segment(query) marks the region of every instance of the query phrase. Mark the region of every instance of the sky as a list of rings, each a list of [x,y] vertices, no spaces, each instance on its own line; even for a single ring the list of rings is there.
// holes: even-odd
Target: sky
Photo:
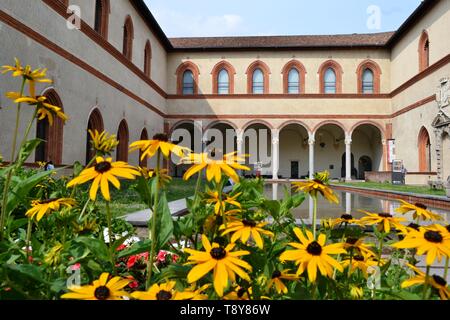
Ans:
[[[367,33],[395,31],[420,4],[422,0],[144,0],[168,37],[242,36],[297,35]]]

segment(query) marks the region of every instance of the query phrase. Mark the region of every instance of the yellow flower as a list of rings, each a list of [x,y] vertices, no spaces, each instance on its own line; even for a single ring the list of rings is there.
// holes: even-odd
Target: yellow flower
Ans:
[[[83,170],[79,176],[70,181],[66,186],[69,187],[86,183],[87,181],[94,180],[90,189],[90,196],[91,200],[95,201],[99,186],[101,187],[101,191],[104,198],[107,202],[111,200],[109,189],[109,181],[116,189],[120,189],[120,181],[115,177],[119,177],[127,179],[135,179],[135,176],[139,176],[140,174],[135,167],[129,165],[125,162],[119,161],[113,163],[111,158],[105,159],[101,157],[97,157],[95,167],[91,167]]]
[[[100,133],[96,130],[93,131],[89,129],[88,131],[91,138],[91,142],[93,149],[98,153],[96,154],[104,155],[108,155],[116,148],[119,143],[117,140],[115,135],[110,135],[105,131],[104,131]]]
[[[339,200],[330,187],[328,183],[329,179],[329,174],[326,170],[325,172],[315,173],[314,179],[301,182],[294,182],[292,185],[298,189],[295,191],[302,191],[309,194],[314,197],[317,197],[318,192],[331,203],[339,203]]]
[[[264,244],[261,234],[263,234],[272,237],[275,235],[273,233],[262,228],[268,224],[268,222],[262,222],[258,223],[253,220],[236,220],[226,224],[223,224],[218,230],[224,230],[221,236],[223,236],[229,233],[233,233],[231,238],[231,242],[235,243],[239,238],[243,244],[247,243],[251,236],[254,241],[259,248],[262,249]]]
[[[63,251],[64,247],[62,244],[58,243],[45,255],[44,262],[47,264],[51,266],[55,266],[59,264],[61,261],[61,252]]]
[[[334,227],[337,225],[347,224],[346,225],[352,224],[361,225],[361,224],[360,220],[354,218],[352,215],[348,214],[344,214],[339,218],[337,218],[332,221],[332,226]]]
[[[188,283],[192,283],[195,282],[213,270],[213,282],[215,290],[221,298],[223,295],[223,291],[228,285],[228,279],[235,283],[236,279],[235,275],[236,273],[242,278],[250,283],[250,279],[248,275],[242,268],[252,271],[252,267],[246,262],[238,258],[241,256],[251,254],[247,251],[239,251],[231,252],[235,246],[234,244],[229,244],[224,248],[216,243],[211,244],[206,236],[202,234],[202,243],[205,251],[199,251],[191,249],[185,249],[183,250],[191,255],[188,258],[188,264],[197,264],[189,273],[187,277]]]
[[[141,160],[144,160],[146,157],[151,158],[160,150],[165,158],[168,158],[171,152],[180,157],[184,156],[185,152],[189,150],[188,148],[179,146],[168,142],[168,135],[160,133],[155,135],[152,140],[143,140],[134,142],[130,146],[130,152],[138,150],[142,151]]]
[[[357,254],[359,255],[354,255],[351,260],[351,266],[349,270],[349,274],[352,274],[355,270],[360,269],[366,279],[368,276],[367,269],[371,266],[377,266],[379,262],[375,260],[370,256],[361,255]],[[343,260],[342,263],[343,268],[346,268],[350,266],[350,258]]]
[[[215,204],[214,209],[215,214],[219,216],[220,213],[225,211],[225,207],[227,203],[231,205],[233,205],[239,208],[241,208],[241,204],[236,200],[242,193],[238,193],[235,195],[231,197],[227,195],[222,195],[227,198],[224,199],[219,197],[219,193],[216,191],[212,191],[208,190],[207,195],[211,198],[204,200],[208,203]]]
[[[344,242],[343,244],[343,248],[348,251],[352,250],[356,250],[355,254],[359,254],[369,256],[376,256],[374,252],[371,249],[372,244],[365,244],[364,241],[364,237],[360,238],[347,237],[345,244]]]
[[[251,287],[246,289],[240,286],[236,286],[234,289],[223,297],[224,300],[232,300],[236,301],[241,300],[252,300],[251,295],[252,297],[252,289]]]
[[[434,288],[438,290],[439,295],[442,300],[450,300],[450,289],[448,288],[446,280],[441,277],[437,275],[433,275],[428,277],[428,282],[427,279],[426,274],[419,269],[409,263],[408,265],[417,275],[401,283],[401,287],[404,288],[410,287],[416,285],[422,285],[426,283],[431,284]]]
[[[428,211],[426,206],[420,203],[417,203],[414,205],[402,200],[398,200],[403,204],[400,207],[396,209],[396,212],[403,214],[408,213],[406,212],[414,211],[413,216],[414,219],[420,219],[420,218],[425,221],[426,220],[442,220],[441,216],[432,212],[429,209]]]
[[[45,214],[50,213],[54,211],[59,211],[62,207],[66,207],[71,208],[76,205],[76,201],[74,199],[66,198],[62,198],[60,199],[36,200],[32,200],[32,207],[26,212],[26,216],[32,219],[36,216],[36,221],[40,221]]]
[[[145,292],[139,291],[133,292],[131,295],[132,298],[140,300],[183,300],[190,299],[196,295],[192,292],[180,292],[175,290],[176,281],[171,281],[161,284],[155,284],[150,287],[148,291],[143,291]]]
[[[195,289],[195,286],[194,286],[184,291],[188,297],[186,300],[208,300],[209,298],[209,296],[203,292],[206,290],[211,286],[210,284],[206,284],[201,287],[197,289]],[[190,293],[192,296],[191,298],[189,295]]]
[[[102,273],[99,279],[94,281],[92,285],[88,285],[80,287],[74,286],[69,287],[70,292],[62,295],[61,298],[66,299],[89,300],[123,300],[123,297],[127,297],[128,293],[122,289],[131,281],[120,277],[114,277],[108,281],[109,275],[108,273]]]
[[[442,257],[450,257],[450,234],[446,229],[446,228],[440,225],[435,225],[427,227],[420,227],[419,231],[411,230],[403,240],[392,245],[393,247],[397,248],[406,249],[413,248],[417,249],[416,255],[422,255],[427,254],[426,261],[426,265],[432,265],[437,256],[439,263],[442,259]]]
[[[68,117],[63,113],[61,108],[50,104],[46,102],[47,98],[45,96],[31,97],[20,96],[20,93],[14,92],[8,92],[7,97],[14,100],[15,103],[20,103],[24,102],[37,107],[37,116],[40,121],[47,117],[50,125],[53,125],[53,119],[54,115],[60,118],[64,121],[68,121]]]
[[[238,156],[236,152],[225,154],[221,160],[216,160],[209,158],[207,153],[198,154],[192,153],[189,156],[182,159],[182,163],[193,164],[186,172],[183,177],[184,180],[188,180],[194,174],[206,168],[206,177],[208,181],[212,181],[214,179],[216,183],[220,183],[222,176],[222,172],[229,177],[235,182],[239,182],[239,177],[235,170],[251,170],[246,166],[239,164],[239,162],[244,161],[247,155]]]
[[[333,277],[333,267],[342,272],[343,270],[342,266],[335,260],[328,255],[335,254],[346,253],[342,244],[337,243],[326,246],[326,237],[324,234],[320,234],[317,241],[315,241],[313,235],[310,231],[306,230],[306,238],[298,227],[294,228],[294,232],[300,241],[300,243],[288,243],[291,246],[297,249],[295,250],[288,250],[282,253],[280,259],[282,262],[287,261],[294,261],[299,267],[296,273],[297,277],[302,274],[307,270],[309,279],[311,282],[315,282],[317,275],[317,270],[318,268],[323,276]]]
[[[363,288],[352,285],[351,284],[350,291],[350,296],[354,299],[358,300],[362,298],[363,298],[364,294]]]
[[[214,230],[215,226],[220,226],[225,223],[228,223],[230,220],[237,219],[236,216],[243,211],[239,209],[233,209],[231,210],[226,211],[221,215],[210,215],[206,218],[203,226],[206,233],[210,232]]]
[[[397,218],[388,213],[371,213],[363,210],[359,210],[367,215],[359,220],[364,225],[371,225],[378,224],[377,228],[380,232],[389,233],[392,227],[393,228],[401,229],[405,227],[399,222],[405,221],[405,218]]]
[[[274,285],[278,294],[287,294],[288,290],[286,286],[283,282],[282,280],[295,281],[299,279],[297,275],[293,274],[289,274],[290,269],[288,269],[281,271],[281,272],[277,270],[273,272],[272,277],[267,286],[267,290],[270,290]]]
[[[160,186],[164,186],[168,184],[172,179],[172,177],[168,175],[168,170],[166,169],[160,169],[159,172],[159,182]],[[152,178],[157,175],[156,174],[156,170],[155,169],[151,169],[144,167],[138,167],[139,170],[142,176],[147,180]]]

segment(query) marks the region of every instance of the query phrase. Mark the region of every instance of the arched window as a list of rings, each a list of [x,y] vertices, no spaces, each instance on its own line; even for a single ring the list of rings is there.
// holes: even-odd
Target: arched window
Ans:
[[[142,167],[147,167],[148,165],[148,158],[141,160],[142,155],[142,151],[139,151],[139,166]],[[147,130],[148,129],[144,128],[141,133],[140,140],[147,140],[149,139]]]
[[[419,133],[418,141],[419,159],[419,171],[422,172],[431,172],[431,148],[430,137],[426,128],[422,127]]]
[[[91,142],[91,138],[89,133],[89,129],[90,130],[94,132],[96,130],[100,133],[104,131],[104,129],[103,120],[100,112],[98,109],[94,109],[91,114],[89,118],[88,123],[86,134],[87,134],[86,143],[86,165],[88,164],[95,155],[95,150],[93,150]]]
[[[182,94],[185,95],[193,95],[194,93],[194,76],[192,71],[190,70],[188,70],[184,72],[183,77],[183,87]]]
[[[178,67],[176,71],[177,79],[177,95],[194,95],[198,94],[198,84],[199,70],[197,66],[193,63],[188,61],[183,63]]]
[[[227,71],[228,70],[223,69],[219,72],[217,81],[218,83],[218,94],[229,94],[230,85],[229,80],[229,75]]]
[[[363,94],[367,94],[374,93],[374,75],[372,70],[368,68],[364,70],[362,77],[362,92]]]
[[[125,57],[129,60],[132,60],[132,53],[134,34],[134,30],[133,23],[130,16],[127,16],[126,20],[125,20],[123,36],[123,53]]]
[[[35,156],[35,161],[47,162],[51,161],[56,165],[62,164],[63,139],[64,121],[58,117],[53,117],[53,125],[50,124],[47,118],[37,122],[36,137],[43,140],[36,149]],[[54,105],[63,109],[63,105],[59,96],[54,89],[50,89],[45,92],[44,96],[46,97],[49,104]]]
[[[424,70],[429,67],[430,59],[430,44],[428,35],[429,34],[425,31],[424,30],[419,41],[419,70],[420,72]]]
[[[300,75],[297,69],[293,68],[289,71],[288,76],[288,88],[287,93],[292,94],[299,94],[300,92]]]
[[[358,89],[357,90],[358,94],[380,94],[380,85],[381,69],[377,63],[371,60],[366,60],[359,64],[356,72],[357,76]]]
[[[335,71],[331,68],[328,68],[325,72],[324,76],[324,80],[323,84],[324,88],[324,93],[327,94],[334,94],[337,92],[336,87],[336,75]]]
[[[109,0],[96,0],[95,3],[95,13],[94,30],[106,39],[107,38],[108,30],[109,15],[110,9],[110,5]]]
[[[283,68],[282,72],[283,76],[283,93],[288,94],[300,94],[305,92],[305,80],[306,70],[303,65],[303,64],[296,60],[292,60],[286,64]]]
[[[250,94],[265,94],[269,93],[269,78],[270,70],[264,62],[260,61],[254,61],[248,68],[246,73],[247,75],[247,92]]]
[[[117,140],[119,141],[119,145],[117,147],[117,152],[116,157],[117,161],[122,161],[127,162],[128,160],[128,154],[129,134],[128,127],[126,121],[127,120],[122,120],[119,126],[118,132],[117,135]]]
[[[264,92],[264,75],[262,70],[258,68],[253,72],[252,89],[252,93],[255,94],[263,94]]]
[[[148,40],[145,47],[144,54],[144,72],[149,78],[151,75],[151,64],[152,54],[150,41]]]

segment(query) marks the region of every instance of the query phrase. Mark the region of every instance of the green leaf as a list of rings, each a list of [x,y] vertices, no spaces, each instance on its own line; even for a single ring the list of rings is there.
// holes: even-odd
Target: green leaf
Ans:
[[[127,249],[121,250],[117,256],[118,258],[122,258],[150,251],[151,247],[151,242],[148,238],[147,240],[141,241],[135,243]]]
[[[137,183],[136,190],[140,196],[141,200],[147,205],[149,205],[153,203],[153,199],[151,189],[152,191],[152,183],[154,179],[149,183],[143,176],[141,176],[137,178]]]
[[[93,253],[96,258],[100,260],[109,261],[109,249],[107,245],[102,240],[93,238],[85,237],[79,237],[74,240],[77,242],[79,242],[83,244]]]
[[[167,199],[165,193],[162,193],[160,200],[157,207],[156,225],[157,235],[156,240],[157,238],[156,246],[157,252],[166,244],[171,237],[173,233],[174,228],[173,219],[169,208]]]
[[[44,142],[44,140],[36,138],[25,142],[24,146],[19,150],[18,159],[17,163],[16,164],[16,168],[19,168],[23,165],[30,155],[38,145],[42,142]]]
[[[28,224],[28,218],[20,218],[22,219],[18,219],[12,220],[9,226],[11,232]]]
[[[43,283],[49,283],[44,279],[43,274],[44,268],[31,264],[18,265],[16,264],[6,264],[7,268],[12,271],[12,273],[17,275],[19,277],[25,276],[33,279]]]
[[[73,170],[74,174],[75,177],[79,175],[81,173],[84,168],[84,166],[78,161],[76,161],[73,166]]]

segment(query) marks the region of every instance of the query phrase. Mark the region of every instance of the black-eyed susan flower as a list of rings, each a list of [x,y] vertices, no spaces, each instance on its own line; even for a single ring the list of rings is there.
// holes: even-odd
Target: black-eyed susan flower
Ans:
[[[241,220],[236,220],[226,224],[223,224],[218,230],[224,230],[221,235],[223,236],[232,232],[231,241],[233,243],[240,239],[243,244],[247,244],[251,237],[255,242],[259,249],[263,249],[264,242],[260,234],[272,237],[275,235],[273,233],[263,228],[269,223],[267,222],[258,222],[250,220],[245,219]]]
[[[97,157],[95,166],[83,170],[79,176],[70,181],[67,185],[67,187],[74,187],[72,186],[83,184],[91,180],[93,180],[90,190],[90,196],[91,200],[95,201],[99,187],[101,188],[102,195],[107,202],[111,200],[109,189],[109,182],[118,189],[120,189],[120,183],[117,177],[128,179],[135,179],[135,177],[140,175],[139,171],[135,168],[122,161],[112,162],[111,158],[104,159],[103,157]]]
[[[127,292],[122,289],[129,284],[130,280],[124,279],[118,276],[108,280],[110,274],[106,273],[102,273],[99,279],[94,281],[92,285],[80,286],[82,287],[73,286],[69,287],[70,292],[62,295],[61,298],[65,299],[88,300],[123,300],[123,298],[128,296]]]
[[[320,194],[331,203],[339,203],[339,199],[333,191],[329,186],[329,173],[326,171],[324,172],[317,173],[314,175],[314,179],[305,181],[298,182],[294,182],[293,185],[296,189],[296,191],[302,191],[314,197],[317,197],[317,194]]]
[[[405,214],[409,212],[413,212],[413,218],[416,220],[442,220],[442,217],[439,215],[434,213],[427,209],[426,205],[420,203],[412,204],[402,200],[398,200],[401,202],[401,206],[395,210],[401,214]]]
[[[223,297],[224,300],[231,300],[235,301],[244,300],[252,300],[252,288],[245,288],[240,286],[236,286],[235,288],[224,296]]]
[[[320,234],[317,241],[315,240],[313,235],[310,231],[306,230],[306,238],[298,227],[294,228],[294,232],[301,243],[293,242],[288,244],[297,249],[295,250],[287,250],[281,254],[280,259],[282,262],[287,261],[294,261],[299,267],[296,273],[297,277],[302,274],[307,270],[309,281],[315,282],[317,275],[317,269],[319,269],[321,274],[324,276],[332,277],[334,268],[342,272],[343,270],[341,264],[329,255],[347,253],[342,244],[338,243],[326,245],[326,237],[324,234]]]
[[[378,261],[373,259],[373,256],[369,256],[358,254],[353,256],[352,255],[352,259],[348,258],[343,260],[342,263],[343,268],[349,268],[349,272],[350,276],[354,271],[360,269],[365,278],[368,278],[368,274],[367,269],[372,266],[378,266]],[[350,265],[351,262],[351,267]]]
[[[235,274],[237,274],[243,279],[250,282],[250,278],[248,275],[242,268],[251,271],[252,269],[251,265],[238,258],[241,256],[250,254],[250,251],[232,251],[235,246],[234,244],[228,244],[225,248],[217,243],[211,244],[206,236],[202,234],[202,243],[205,251],[199,251],[185,248],[184,251],[191,255],[188,258],[188,264],[196,264],[196,266],[189,272],[187,278],[189,284],[195,282],[213,270],[213,284],[216,292],[221,298],[223,295],[223,291],[228,285],[229,280],[235,283],[236,279]]]
[[[277,270],[272,273],[272,276],[267,285],[267,290],[269,290],[273,287],[274,287],[278,294],[287,294],[288,290],[286,286],[282,280],[292,281],[296,281],[300,278],[298,276],[294,274],[290,274],[290,269],[287,269],[282,271]]]
[[[350,295],[352,299],[358,300],[363,298],[364,294],[364,292],[362,288],[354,285],[351,285],[350,288]]]
[[[191,288],[186,289],[184,292],[186,295],[185,301],[186,300],[207,300],[210,298],[209,297],[205,292],[206,290],[210,288],[211,285],[210,284],[206,284],[200,287],[201,288],[196,289],[194,284]]]
[[[33,200],[30,208],[25,215],[31,219],[36,218],[36,221],[40,221],[45,214],[49,214],[55,211],[59,211],[63,207],[71,208],[76,205],[76,200],[69,198],[61,198],[59,199]]]
[[[155,284],[150,287],[148,291],[137,291],[132,293],[131,296],[132,298],[140,300],[185,300],[194,297],[194,292],[182,292],[175,290],[176,281],[169,281],[161,284]]]
[[[89,129],[88,131],[91,138],[91,144],[93,149],[95,150],[96,154],[101,155],[101,156],[110,155],[112,151],[116,148],[119,143],[120,142],[116,139],[116,135],[111,135],[107,132],[102,130],[101,134],[97,129],[93,131]]]
[[[335,226],[344,224],[345,225],[351,225],[355,224],[357,225],[361,225],[361,221],[360,223],[359,219],[355,219],[352,215],[348,214],[344,214],[340,216],[342,217],[337,218],[332,221],[332,226],[335,227]]]
[[[423,285],[426,283],[431,284],[432,287],[437,290],[439,295],[442,300],[450,300],[450,289],[448,288],[446,280],[440,276],[436,275],[428,276],[428,281],[426,274],[416,267],[408,263],[408,267],[414,271],[416,275],[410,279],[406,280],[401,284],[401,288],[406,288],[417,285]]]
[[[168,173],[168,169],[159,169],[159,186],[162,187],[166,186],[167,184],[171,182],[172,178]],[[149,168],[143,167],[138,167],[139,170],[142,176],[143,177],[148,180],[154,177],[156,177],[156,169]]]
[[[217,184],[222,180],[222,173],[231,178],[235,183],[239,182],[239,177],[235,170],[250,170],[250,168],[238,163],[245,160],[246,155],[238,155],[234,152],[223,155],[223,159],[215,160],[208,157],[208,153],[197,154],[193,153],[182,159],[182,163],[187,164],[193,164],[186,172],[183,177],[184,180],[188,180],[193,175],[206,168],[206,177],[208,181],[212,181],[214,179]]]
[[[446,228],[440,225],[433,225],[428,227],[420,227],[419,231],[413,230],[408,233],[403,240],[392,245],[394,248],[407,249],[413,248],[417,249],[416,255],[422,255],[426,254],[426,265],[432,265],[436,257],[440,263],[443,258],[450,257],[450,234],[446,229]]]
[[[207,190],[207,195],[210,197],[206,199],[206,203],[214,204],[214,211],[216,215],[219,215],[222,211],[222,214],[225,210],[226,204],[229,204],[234,206],[238,208],[241,208],[241,204],[237,201],[237,198],[243,193],[238,193],[235,195],[230,197],[230,196],[225,194],[220,197],[219,198],[219,193],[216,191]]]
[[[169,142],[168,135],[161,133],[153,136],[153,140],[144,140],[133,142],[130,146],[130,152],[138,150],[142,152],[141,156],[141,160],[144,160],[147,156],[147,158],[151,158],[160,150],[164,157],[168,159],[170,152],[180,157],[184,156],[185,153],[189,151],[189,149],[185,147],[179,146]]]
[[[47,253],[44,258],[44,261],[47,265],[52,266],[56,266],[60,264],[61,260],[61,254],[64,248],[64,246],[60,243],[56,243]]]
[[[360,221],[363,225],[372,225],[377,224],[377,227],[380,232],[389,233],[393,229],[399,229],[401,230],[404,226],[400,223],[407,220],[402,217],[395,217],[389,213],[373,213],[362,210],[359,211],[364,212],[367,216],[361,218]]]
[[[375,253],[371,250],[372,244],[368,244],[364,243],[364,237],[359,238],[349,237],[346,240],[343,244],[344,249],[348,251],[353,250],[355,254],[359,254],[369,256],[375,256]]]

